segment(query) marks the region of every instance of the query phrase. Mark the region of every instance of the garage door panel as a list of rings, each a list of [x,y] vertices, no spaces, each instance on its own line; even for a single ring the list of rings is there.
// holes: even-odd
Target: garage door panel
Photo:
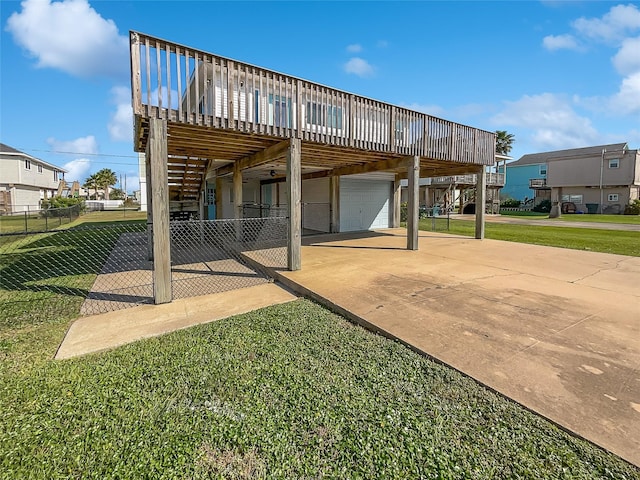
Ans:
[[[391,185],[389,181],[369,180],[341,179],[340,186],[340,232],[365,230],[389,227],[389,218]]]

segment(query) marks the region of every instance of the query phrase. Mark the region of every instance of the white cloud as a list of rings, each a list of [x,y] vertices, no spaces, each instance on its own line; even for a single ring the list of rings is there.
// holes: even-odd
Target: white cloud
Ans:
[[[624,78],[618,92],[610,99],[610,108],[614,110],[613,114],[617,113],[628,114],[640,113],[640,70]]]
[[[22,10],[11,15],[7,21],[6,30],[12,34],[15,42],[36,58],[38,67],[56,68],[73,75],[82,77],[103,76],[119,78],[126,78],[129,72],[128,51],[128,40],[126,36],[119,35],[117,27],[114,22],[103,18],[92,8],[86,0],[66,0],[55,2],[48,0],[24,0],[21,4]]]
[[[543,39],[543,45],[550,50],[565,48],[581,49],[581,45],[591,42],[609,45],[619,48],[612,58],[613,65],[622,78],[617,92],[613,94],[595,96],[582,99],[578,99],[576,103],[592,110],[601,112],[607,115],[616,116],[632,114],[640,112],[640,36],[636,36],[640,29],[640,8],[634,4],[613,6],[600,18],[580,18],[571,23],[575,34],[549,35]]]
[[[81,158],[70,161],[64,164],[63,168],[68,171],[65,175],[66,182],[72,182],[76,180],[83,184],[88,176],[91,165],[89,160],[85,158]]]
[[[347,51],[353,53],[357,53],[362,51],[362,46],[359,44],[351,44],[346,47],[346,49]]]
[[[580,47],[576,39],[572,35],[568,34],[562,35],[549,35],[543,38],[543,46],[547,49],[553,51],[561,49],[578,50]]]
[[[549,93],[545,93],[538,95],[526,95],[514,102],[507,102],[504,110],[493,117],[492,122],[500,128],[513,127],[523,127],[533,131],[530,140],[533,146],[541,151],[572,148],[590,145],[598,141],[600,136],[588,118],[579,115],[573,108],[570,102],[566,97]]]
[[[378,48],[387,48],[389,44],[388,41],[384,40],[379,40],[376,45],[377,45]]]
[[[627,5],[618,5],[613,7],[601,18],[594,18],[588,19],[583,17],[576,20],[572,23],[572,27],[578,32],[586,37],[599,41],[610,42],[616,42],[621,40],[629,34],[640,29],[640,10],[636,5],[631,4]]]
[[[361,77],[365,77],[373,75],[374,69],[372,65],[371,65],[365,60],[359,57],[354,57],[344,64],[344,70],[348,73],[357,75]]]
[[[52,137],[46,140],[47,142],[54,151],[62,153],[81,154],[89,154],[89,155],[98,153],[98,146],[95,137],[92,135],[84,137],[80,137],[74,140],[64,141],[57,140]]]
[[[625,75],[640,71],[640,37],[633,38],[628,38],[623,41],[619,50],[613,58],[613,63],[619,73]]]
[[[117,86],[112,88],[111,92],[116,109],[111,116],[107,126],[111,140],[116,141],[132,141],[133,133],[133,114],[130,96],[130,89],[122,86]]]

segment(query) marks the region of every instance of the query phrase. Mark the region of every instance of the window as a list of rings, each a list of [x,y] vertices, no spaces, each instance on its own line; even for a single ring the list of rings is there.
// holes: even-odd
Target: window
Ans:
[[[619,168],[619,159],[610,159],[608,164],[608,168],[612,169],[616,169]]]
[[[25,169],[30,170],[31,168],[31,161],[27,159],[25,159],[25,165],[24,163]]]
[[[617,202],[619,199],[619,195],[617,194],[608,194],[608,201],[611,202]]]
[[[42,173],[43,171],[43,166],[40,164],[38,164],[37,167],[38,173]]]
[[[279,127],[291,128],[292,109],[291,104],[291,98],[282,97],[277,95],[269,94],[268,103],[269,101],[269,125],[273,125]]]
[[[59,173],[61,173],[56,170],[53,171],[54,181],[58,181],[59,177]]]
[[[562,202],[570,202],[576,204],[582,204],[583,202],[583,195],[562,195]]]
[[[342,108],[340,107],[329,105],[321,105],[307,101],[306,112],[306,118],[307,124],[313,125],[324,126],[331,128],[342,129],[343,123],[343,117]]]
[[[547,174],[547,165],[540,165],[539,168],[539,175],[544,176],[548,175]]]

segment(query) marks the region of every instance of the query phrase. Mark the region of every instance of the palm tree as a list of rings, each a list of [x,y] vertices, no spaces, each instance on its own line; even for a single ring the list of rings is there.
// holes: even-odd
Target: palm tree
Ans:
[[[91,174],[85,181],[82,188],[86,188],[90,193],[90,189],[93,188],[94,190],[94,199],[97,200],[98,179],[96,174]]]
[[[104,189],[105,193],[105,200],[109,200],[109,188],[117,183],[117,177],[115,172],[108,168],[104,168],[99,171],[95,174],[97,181],[98,186]]]
[[[508,155],[512,148],[512,145],[515,140],[515,136],[506,132],[508,131],[502,131],[498,130],[496,133],[496,146],[495,150],[496,154],[503,155]]]

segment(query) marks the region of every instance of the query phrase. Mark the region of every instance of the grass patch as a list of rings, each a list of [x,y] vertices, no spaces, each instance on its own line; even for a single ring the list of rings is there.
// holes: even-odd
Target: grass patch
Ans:
[[[65,216],[46,217],[37,213],[28,213],[20,215],[0,215],[0,234],[27,232],[37,232],[51,230],[59,228],[72,223],[73,217]]]
[[[145,225],[138,220],[119,222],[108,221],[106,226],[81,220],[97,218],[88,215],[71,225],[69,229],[40,234],[4,236],[0,238],[0,315],[0,326],[9,326],[16,328],[75,317],[102,267],[118,239],[124,232],[143,231]],[[82,228],[90,223],[94,228]]]
[[[563,214],[561,217],[552,219],[550,220],[557,220],[566,221],[603,223],[624,224],[629,224],[640,225],[640,215],[614,215],[592,214]]]
[[[521,225],[486,222],[485,227],[485,237],[491,239],[549,246],[632,256],[640,256],[640,244],[638,232],[565,227]],[[475,236],[475,222],[471,221],[451,219],[449,233],[467,236]],[[431,230],[431,224],[429,220],[421,220],[419,229],[427,231]]]
[[[38,326],[37,335],[22,334],[10,339],[0,366],[3,387],[0,391],[0,473],[1,478],[334,478],[573,478],[640,478],[639,470],[587,443],[572,437],[540,418],[478,386],[475,382],[394,342],[372,334],[304,299],[122,347],[110,352],[62,362],[47,361],[42,354],[26,357],[28,351],[53,351],[51,343],[63,324]]]
[[[124,209],[126,210],[95,211],[87,213],[83,215],[70,225],[72,227],[78,226],[84,224],[112,224],[113,222],[138,223],[145,221],[147,217],[147,212],[141,211],[134,211]]]

